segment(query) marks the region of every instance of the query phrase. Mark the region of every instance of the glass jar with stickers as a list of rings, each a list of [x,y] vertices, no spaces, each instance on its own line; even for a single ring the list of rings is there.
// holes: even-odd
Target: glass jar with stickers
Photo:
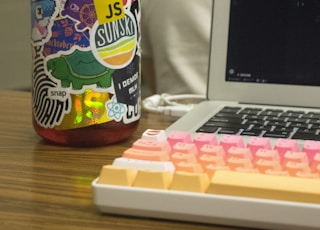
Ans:
[[[97,146],[106,145],[124,140],[130,137],[137,128],[140,117],[140,56],[140,0],[31,0],[31,13],[32,65],[32,89],[33,123],[35,131],[44,139],[53,143],[70,146]]]

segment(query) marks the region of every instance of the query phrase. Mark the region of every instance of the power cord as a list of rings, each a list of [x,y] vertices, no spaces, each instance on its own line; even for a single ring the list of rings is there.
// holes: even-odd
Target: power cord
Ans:
[[[166,115],[175,116],[179,117],[182,116],[189,111],[194,108],[194,104],[188,104],[180,103],[177,101],[186,100],[199,100],[201,101],[206,99],[204,95],[190,94],[184,94],[176,95],[164,94],[158,95],[160,94],[156,94],[151,96],[144,99],[142,104],[144,109],[150,112],[162,113]]]

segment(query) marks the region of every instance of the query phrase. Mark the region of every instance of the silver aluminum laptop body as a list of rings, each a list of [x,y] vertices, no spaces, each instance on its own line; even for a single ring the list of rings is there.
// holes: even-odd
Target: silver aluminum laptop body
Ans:
[[[270,29],[260,30],[256,33],[266,33],[267,39],[261,34],[256,38],[248,33],[248,43],[246,43],[246,30],[255,30],[254,26],[258,25],[259,29],[259,22],[250,24],[253,18],[258,21],[267,16],[267,13],[259,13],[265,10],[274,10],[281,13],[279,9],[287,7],[290,10],[285,10],[288,20],[281,26],[287,31],[285,35],[290,38],[296,35],[292,32],[300,29],[293,28],[297,22],[290,22],[290,18],[304,11],[310,2],[316,2],[312,0],[297,1],[289,0],[282,1],[274,0],[215,0],[213,6],[213,12],[208,83],[207,94],[207,101],[201,103],[169,127],[166,129],[167,133],[173,130],[187,131],[193,133],[197,131],[201,125],[207,121],[224,106],[242,106],[258,108],[270,108],[292,110],[298,110],[319,112],[320,102],[320,80],[317,84],[300,82],[307,78],[302,73],[296,74],[295,78],[298,82],[288,83],[277,83],[264,79],[264,76],[250,72],[250,60],[246,67],[239,70],[236,68],[242,68],[241,65],[237,66],[237,59],[234,63],[227,57],[232,55],[239,56],[242,51],[243,61],[252,58],[247,54],[246,49],[242,44],[252,44],[257,43],[259,48],[274,49],[272,55],[277,58],[278,49],[276,45],[273,48],[272,41],[268,42],[270,39],[274,39],[274,43],[280,40],[279,47],[286,46],[286,51],[280,52],[282,56],[294,56],[296,44],[291,41],[289,45],[284,42],[284,36],[272,36],[278,29],[272,29],[280,23],[274,21],[275,25]],[[276,60],[270,63],[264,63],[272,69],[274,65],[282,65],[291,68],[286,75],[290,75],[295,68],[299,68],[301,61],[297,60],[296,66],[292,61],[288,64],[283,65]],[[253,65],[263,61],[260,57],[263,53],[252,51],[250,54],[258,53],[257,57],[253,57],[253,61]],[[308,32],[314,29],[311,25],[305,32],[306,39],[305,43],[309,43]],[[297,55],[304,60],[301,56],[302,48],[297,48]],[[304,35],[297,35],[297,41],[298,45]],[[309,63],[302,63],[303,67],[301,71],[305,71]],[[319,73],[312,77],[320,79],[320,66],[319,64]],[[244,4],[243,9],[239,10],[240,4]],[[269,8],[265,9],[265,4],[270,4]],[[315,16],[315,24],[320,18]],[[238,36],[236,41],[230,36]],[[261,22],[261,27],[263,28],[265,22]],[[316,13],[320,15],[320,11],[318,8]],[[241,46],[242,49],[238,49],[236,45]],[[229,42],[235,43],[232,47]],[[254,3],[248,7],[249,2]],[[320,24],[319,22],[318,33],[320,30]],[[231,65],[227,66],[230,60]],[[240,16],[244,19],[236,18]],[[302,21],[300,26],[304,26]],[[318,2],[320,8],[320,0]],[[260,43],[265,43],[265,46]],[[307,46],[306,51],[309,51]],[[234,69],[232,64],[235,64]],[[312,47],[316,49],[319,47]]]

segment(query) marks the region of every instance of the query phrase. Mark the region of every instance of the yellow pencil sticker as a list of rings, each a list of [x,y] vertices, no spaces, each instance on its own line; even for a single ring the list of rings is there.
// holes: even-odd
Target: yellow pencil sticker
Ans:
[[[122,0],[94,0],[94,5],[95,5],[98,22],[100,25],[108,23],[122,18],[125,17],[123,2]]]

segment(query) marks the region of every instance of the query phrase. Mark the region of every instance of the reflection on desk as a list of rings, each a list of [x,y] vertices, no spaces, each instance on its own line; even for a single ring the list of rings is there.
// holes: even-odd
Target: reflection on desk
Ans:
[[[201,225],[193,223],[179,222],[101,214],[94,205],[92,199],[91,182],[98,174],[102,165],[109,164],[136,140],[146,128],[164,129],[177,119],[159,114],[143,113],[139,127],[134,136],[125,142],[110,146],[85,149],[54,146],[46,144],[34,132],[31,121],[31,94],[26,92],[0,91],[0,98],[1,110],[0,119],[0,229],[73,229],[83,230],[100,229],[164,229],[202,230],[215,229],[235,229],[231,228],[209,225]]]

